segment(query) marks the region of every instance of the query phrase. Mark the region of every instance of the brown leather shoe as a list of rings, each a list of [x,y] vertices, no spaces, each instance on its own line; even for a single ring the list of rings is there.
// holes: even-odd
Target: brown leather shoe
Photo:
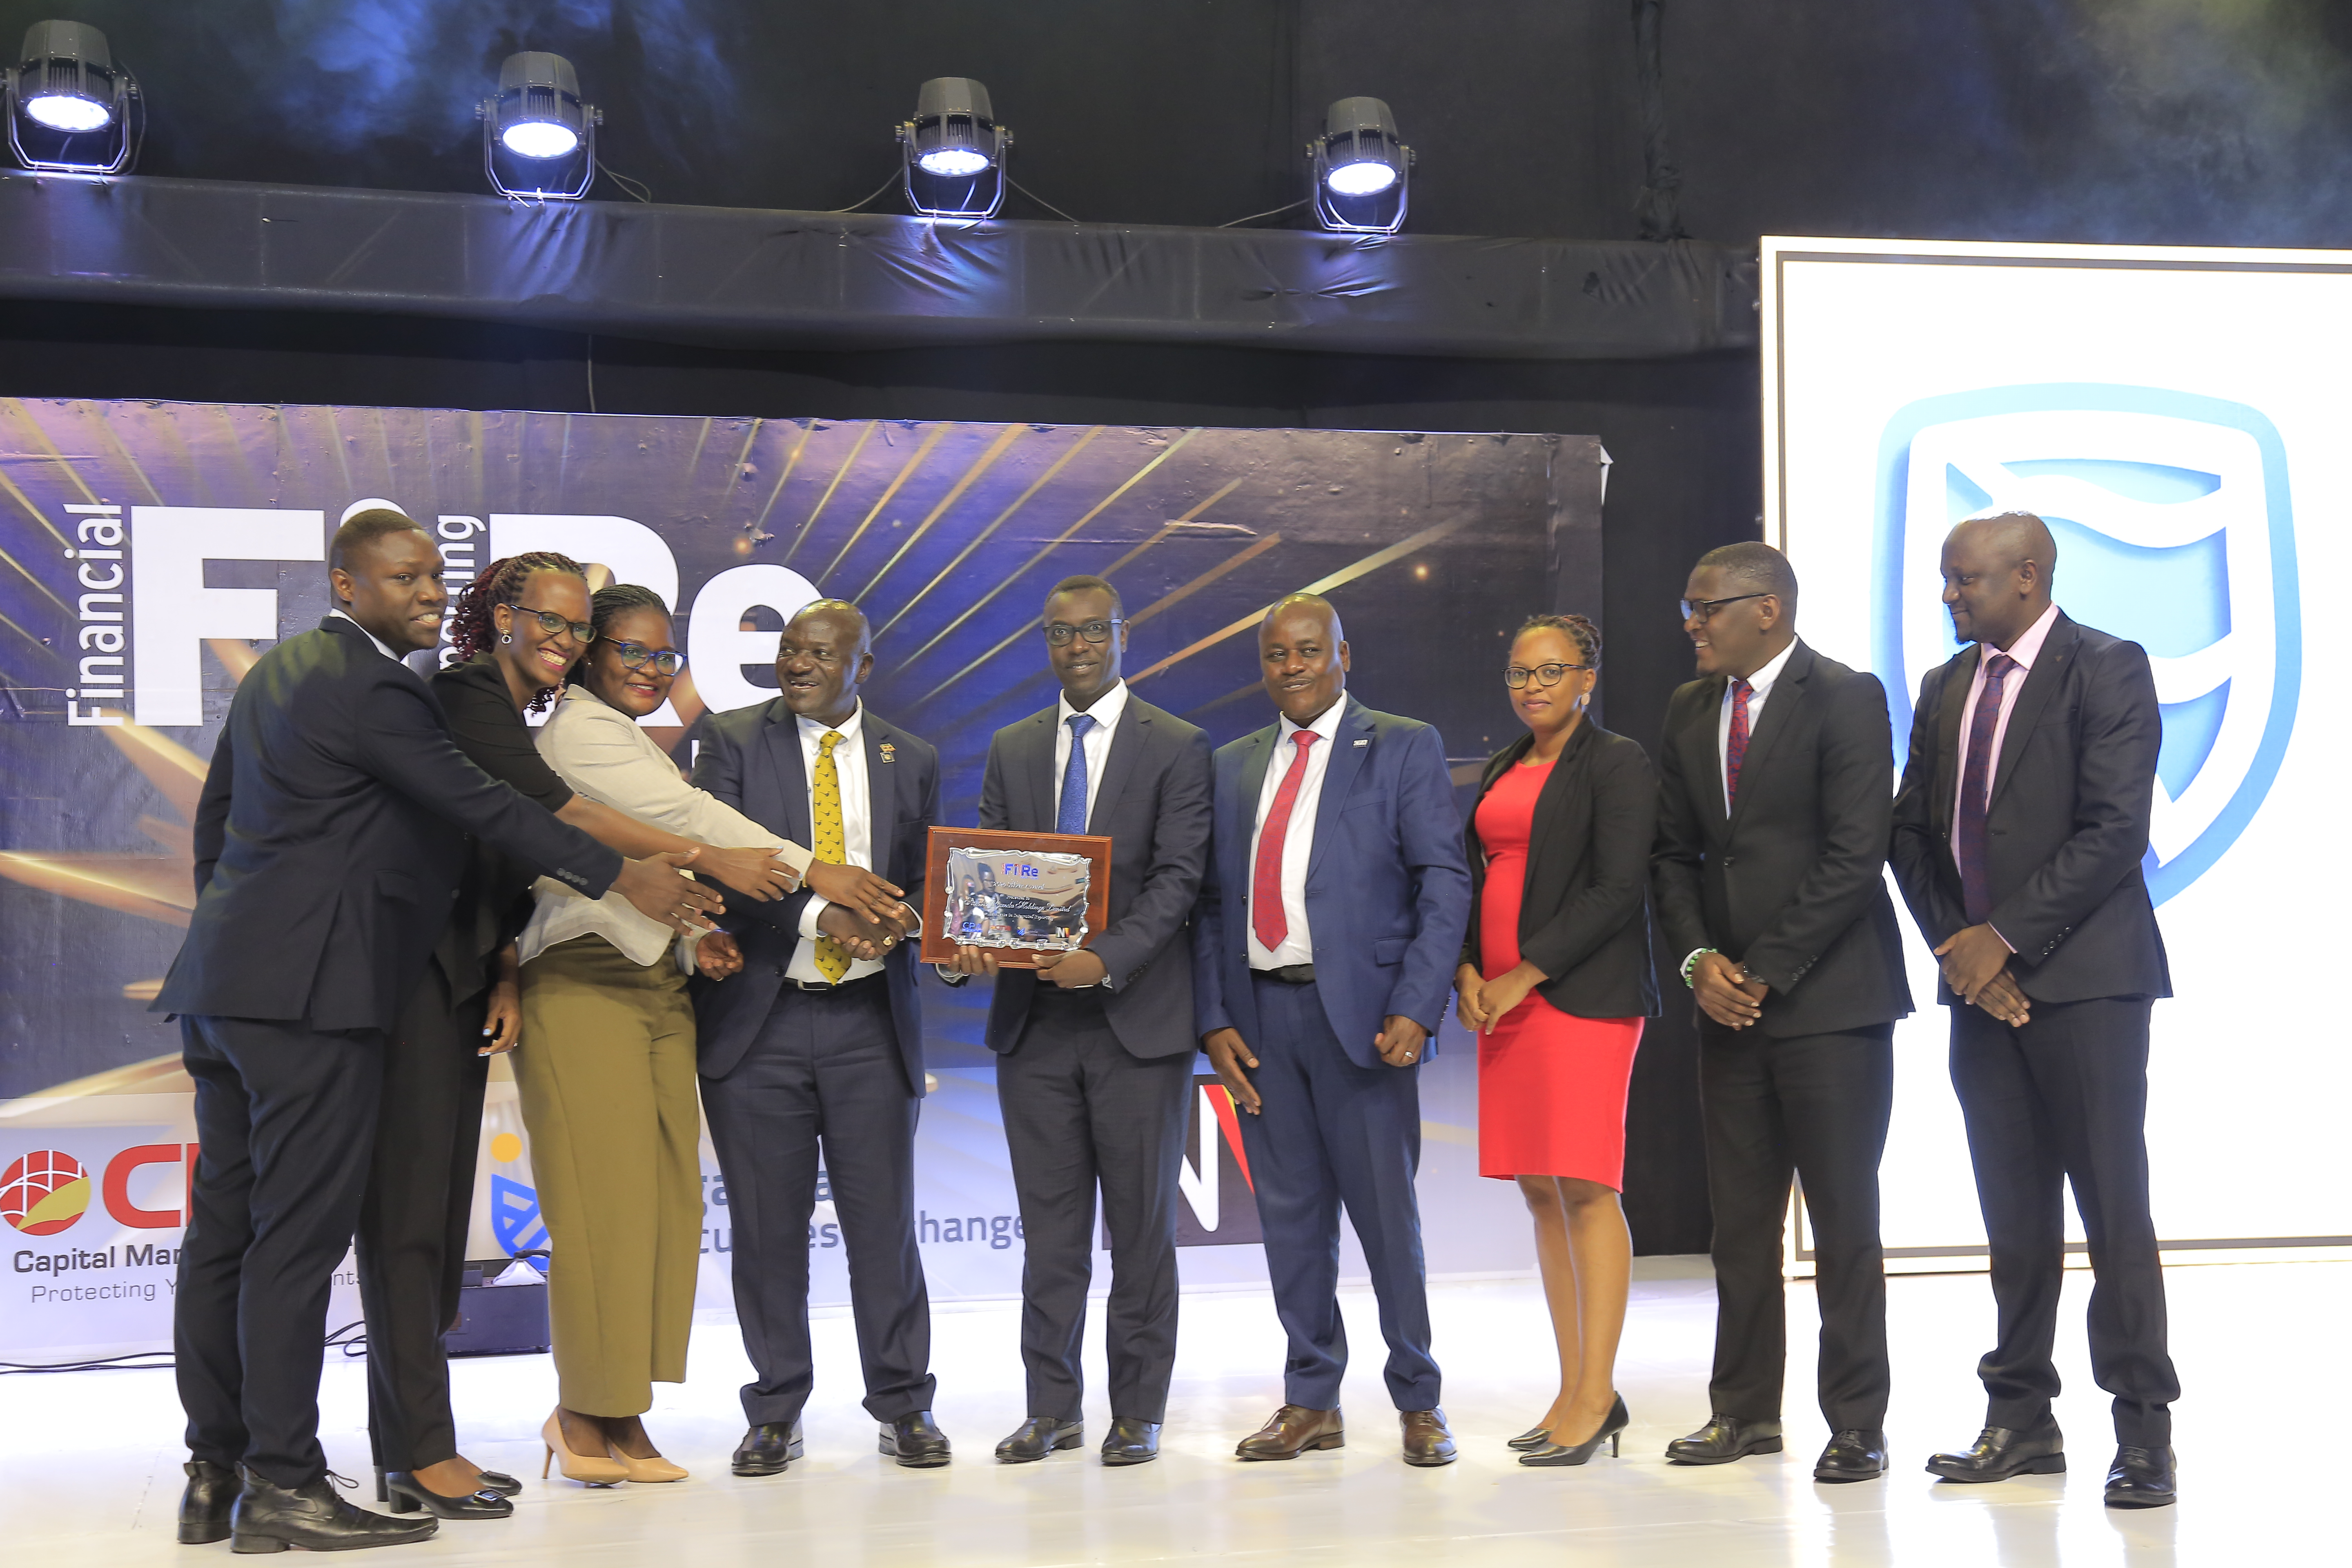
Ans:
[[[1407,1464],[1422,1467],[1442,1466],[1453,1463],[1457,1457],[1455,1444],[1445,1424],[1445,1415],[1441,1406],[1430,1410],[1400,1412],[1403,1456]]]
[[[1335,1408],[1326,1411],[1285,1404],[1259,1431],[1237,1444],[1236,1456],[1244,1460],[1289,1460],[1304,1451],[1339,1448],[1345,1444],[1341,1410]]]

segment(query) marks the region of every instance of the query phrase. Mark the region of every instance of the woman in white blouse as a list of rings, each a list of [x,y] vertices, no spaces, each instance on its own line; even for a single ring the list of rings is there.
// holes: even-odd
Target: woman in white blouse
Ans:
[[[520,945],[523,1044],[513,1058],[542,1216],[551,1239],[551,1318],[561,1401],[543,1431],[551,1462],[560,1458],[566,1477],[593,1484],[680,1480],[688,1472],[662,1458],[641,1425],[656,1381],[683,1381],[703,1226],[694,1016],[670,931],[614,897],[593,900],[544,878]],[[537,742],[543,758],[577,794],[688,838],[722,844],[773,842],[777,836],[690,784],[636,721],[664,705],[679,665],[666,605],[651,589],[616,584],[593,595],[594,637]]]

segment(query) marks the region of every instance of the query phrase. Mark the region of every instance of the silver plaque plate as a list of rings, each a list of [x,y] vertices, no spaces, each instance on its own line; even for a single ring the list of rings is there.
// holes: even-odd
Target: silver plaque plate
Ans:
[[[946,857],[946,921],[950,941],[972,947],[1038,951],[1071,951],[1082,947],[1089,932],[1087,921],[1090,877],[1089,860],[1083,854],[964,847],[950,847]]]

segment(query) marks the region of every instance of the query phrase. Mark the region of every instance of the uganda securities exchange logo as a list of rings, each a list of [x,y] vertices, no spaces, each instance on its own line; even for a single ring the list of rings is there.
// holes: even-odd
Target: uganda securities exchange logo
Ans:
[[[2283,441],[2267,417],[2242,404],[2158,388],[2084,384],[1991,387],[1921,400],[1896,412],[1880,442],[1874,574],[1874,661],[1891,679],[1898,745],[1908,739],[1911,698],[1921,677],[1958,648],[1939,598],[1940,542],[1956,521],[1984,510],[2025,510],[2044,517],[2058,542],[2054,598],[2074,620],[2142,644],[2150,658],[2163,722],[2147,868],[2152,899],[2159,904],[2189,886],[2229,848],[2259,808],[2276,775],[2294,724],[2300,682],[2300,617],[2291,500]]]
[[[90,1183],[81,1164],[63,1152],[44,1150],[28,1152],[0,1173],[0,1215],[21,1233],[37,1237],[53,1236],[72,1226],[87,1209],[90,1199]]]

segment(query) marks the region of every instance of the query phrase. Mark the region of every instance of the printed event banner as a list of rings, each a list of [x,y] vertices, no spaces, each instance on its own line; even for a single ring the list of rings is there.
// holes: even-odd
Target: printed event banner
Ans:
[[[1459,785],[1516,727],[1497,674],[1509,629],[1534,611],[1599,608],[1599,583],[1563,565],[1598,559],[1562,542],[1597,539],[1606,457],[1592,437],[652,417],[393,409],[0,400],[0,1359],[50,1361],[167,1344],[170,1288],[195,1142],[174,1026],[147,1011],[193,906],[191,821],[212,744],[239,679],[273,640],[316,625],[328,605],[322,559],[328,534],[357,502],[390,501],[436,533],[457,589],[499,555],[554,548],[672,603],[689,665],[649,729],[686,765],[701,715],[772,700],[774,647],[785,616],[821,595],[861,604],[877,634],[870,705],[940,747],[943,822],[972,824],[990,734],[1055,698],[1037,618],[1045,591],[1068,574],[1101,573],[1123,590],[1134,689],[1228,741],[1271,720],[1255,670],[1255,620],[1283,592],[1327,593],[1344,613],[1357,696],[1440,726]],[[919,1227],[934,1292],[945,1298],[1016,1293],[1022,1247],[982,1025],[986,995],[925,986],[931,1088],[919,1139]],[[1475,1180],[1474,1054],[1465,1040],[1426,1069],[1423,1201],[1446,1215],[1429,1229],[1432,1268],[1459,1274],[1525,1268],[1523,1226],[1501,1184]],[[1204,1079],[1183,1182],[1188,1285],[1260,1279],[1255,1214],[1230,1103]],[[470,1252],[486,1258],[545,1247],[511,1077],[500,1066],[489,1092]],[[727,1194],[706,1145],[706,1306],[726,1305]],[[840,1239],[824,1191],[810,1231],[817,1300],[846,1300]],[[346,1279],[337,1321],[359,1316]]]

